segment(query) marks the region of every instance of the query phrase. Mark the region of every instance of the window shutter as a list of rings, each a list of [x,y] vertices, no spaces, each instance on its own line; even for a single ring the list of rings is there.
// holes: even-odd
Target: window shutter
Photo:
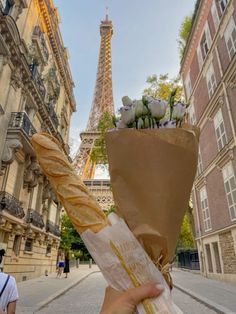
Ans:
[[[200,69],[200,71],[203,63],[203,59],[202,54],[201,47],[200,44],[197,48],[197,54],[199,66]]]
[[[212,8],[211,6],[211,11],[212,15],[215,28],[216,32],[217,31],[219,24],[219,17],[216,5],[214,1],[213,0]]]
[[[208,22],[206,22],[205,29],[206,38],[208,46],[209,51],[211,46],[212,41],[209,27]]]

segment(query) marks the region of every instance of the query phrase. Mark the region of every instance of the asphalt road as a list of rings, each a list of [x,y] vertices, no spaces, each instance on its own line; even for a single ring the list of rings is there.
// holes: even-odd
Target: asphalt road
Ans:
[[[38,312],[36,313],[43,314],[66,314],[99,314],[101,304],[103,300],[104,292],[106,285],[106,283],[101,273],[95,273],[86,278],[86,279],[60,297],[56,299]],[[173,297],[175,302],[181,309],[185,314],[215,314],[216,312],[210,309],[183,293],[178,290],[173,290]]]

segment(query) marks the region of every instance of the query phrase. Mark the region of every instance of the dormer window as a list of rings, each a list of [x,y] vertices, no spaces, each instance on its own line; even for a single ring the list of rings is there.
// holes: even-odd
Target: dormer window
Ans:
[[[201,45],[203,57],[204,60],[209,50],[208,44],[207,42],[206,35],[204,32],[204,34],[201,41]]]
[[[223,14],[228,3],[228,0],[218,0],[218,4],[220,9],[221,15]]]

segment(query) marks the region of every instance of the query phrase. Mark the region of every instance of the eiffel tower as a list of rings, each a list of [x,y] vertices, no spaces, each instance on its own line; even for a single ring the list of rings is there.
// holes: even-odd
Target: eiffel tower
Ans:
[[[81,139],[81,143],[73,163],[77,171],[85,184],[92,192],[103,210],[107,210],[113,203],[112,193],[110,187],[110,180],[102,180],[94,179],[96,165],[91,160],[90,156],[95,140],[99,137],[98,124],[100,119],[104,112],[114,113],[112,82],[111,57],[111,40],[113,33],[112,21],[108,17],[108,13],[107,10],[105,20],[102,20],[100,26],[100,32],[101,38],[96,80],[93,100],[86,129],[86,131],[80,134]]]

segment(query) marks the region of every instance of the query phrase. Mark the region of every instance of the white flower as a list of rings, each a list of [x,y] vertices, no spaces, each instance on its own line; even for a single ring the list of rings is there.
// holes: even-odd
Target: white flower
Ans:
[[[119,111],[121,115],[121,121],[126,125],[127,125],[135,121],[135,110],[134,106],[124,106],[120,108]]]
[[[123,123],[124,122],[120,120],[116,123],[116,127],[119,129],[122,129],[128,127]]]
[[[167,120],[161,124],[161,127],[164,128],[176,128],[176,121],[171,120]]]
[[[122,100],[123,106],[132,106],[133,105],[133,101],[127,96],[123,96],[125,97],[122,97]]]
[[[142,116],[145,112],[145,107],[142,101],[143,100],[136,100],[134,101],[135,109],[135,113],[136,117],[138,117]]]
[[[143,127],[144,123],[142,118],[139,118],[138,121],[137,125],[137,129],[141,129]]]
[[[150,103],[155,100],[152,96],[146,95],[144,96],[143,97],[144,101],[147,101],[145,102]]]
[[[150,110],[153,117],[158,119],[158,120],[162,119],[165,115],[168,103],[167,101],[160,99],[156,99],[158,100],[152,100],[149,104],[148,102],[148,107]]]
[[[178,120],[179,121],[183,120],[184,114],[185,116],[186,108],[186,104],[185,104],[181,102],[178,102],[173,105],[172,119]]]

